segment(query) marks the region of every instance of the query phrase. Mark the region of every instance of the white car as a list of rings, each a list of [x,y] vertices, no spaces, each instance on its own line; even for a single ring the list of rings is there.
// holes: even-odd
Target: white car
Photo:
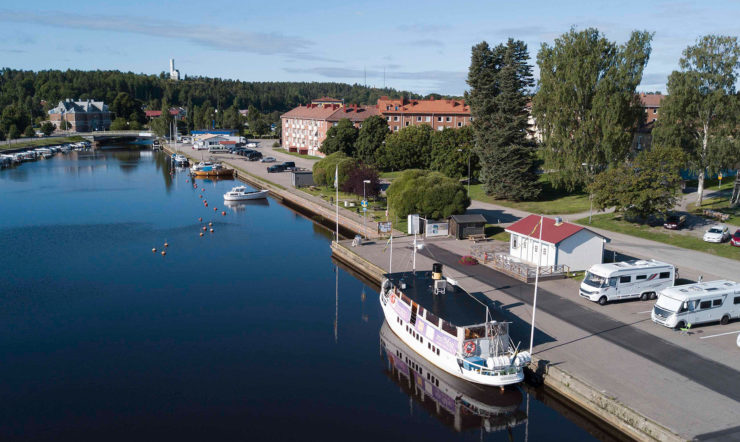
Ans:
[[[702,239],[707,242],[720,243],[725,241],[729,236],[729,227],[722,225],[716,225],[709,228],[705,233]]]
[[[266,163],[276,162],[276,159],[273,157],[265,157],[260,160],[261,162]]]

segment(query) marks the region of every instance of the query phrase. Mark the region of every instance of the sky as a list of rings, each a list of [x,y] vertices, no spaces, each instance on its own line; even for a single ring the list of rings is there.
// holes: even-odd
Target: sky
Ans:
[[[115,70],[154,74],[169,70],[169,58],[174,58],[181,75],[217,77],[250,81],[331,81],[393,87],[422,94],[435,93],[460,96],[468,88],[465,82],[472,46],[484,40],[493,46],[514,37],[527,43],[535,73],[537,52],[543,43],[552,45],[553,40],[573,27],[578,30],[595,26],[611,40],[624,44],[633,30],[654,31],[651,58],[644,72],[640,91],[665,91],[667,76],[676,69],[683,50],[703,35],[711,33],[738,36],[740,4],[737,0],[691,1],[538,1],[518,2],[497,0],[440,2],[431,0],[317,1],[264,1],[238,0],[80,1],[36,0],[30,3],[14,1],[0,2],[0,67],[34,70],[54,69]]]

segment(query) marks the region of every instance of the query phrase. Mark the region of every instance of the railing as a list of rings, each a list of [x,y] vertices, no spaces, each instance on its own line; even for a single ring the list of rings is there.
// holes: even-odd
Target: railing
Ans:
[[[537,274],[537,266],[526,263],[519,260],[506,253],[498,252],[494,252],[492,257],[490,252],[485,252],[482,259],[477,256],[475,256],[485,264],[489,263],[495,268],[525,281],[529,282],[535,278]],[[539,266],[539,277],[548,277],[565,276],[570,270],[568,265],[559,265]]]

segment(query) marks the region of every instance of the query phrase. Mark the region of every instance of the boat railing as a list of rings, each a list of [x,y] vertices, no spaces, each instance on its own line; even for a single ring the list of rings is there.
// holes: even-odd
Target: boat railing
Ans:
[[[466,359],[466,357],[458,354],[457,356],[459,363],[462,367],[463,370],[472,371],[482,375],[493,376],[515,375],[519,372],[520,368],[513,364],[511,364],[501,367],[488,367],[477,362]]]

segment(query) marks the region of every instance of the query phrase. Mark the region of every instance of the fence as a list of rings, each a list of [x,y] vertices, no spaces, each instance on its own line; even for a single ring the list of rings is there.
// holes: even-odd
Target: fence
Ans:
[[[525,282],[533,282],[537,273],[537,267],[519,260],[504,252],[498,252],[485,245],[471,246],[471,253],[479,262],[518,279]],[[539,267],[539,275],[540,279],[549,279],[564,278],[570,270],[567,265],[552,265]]]

